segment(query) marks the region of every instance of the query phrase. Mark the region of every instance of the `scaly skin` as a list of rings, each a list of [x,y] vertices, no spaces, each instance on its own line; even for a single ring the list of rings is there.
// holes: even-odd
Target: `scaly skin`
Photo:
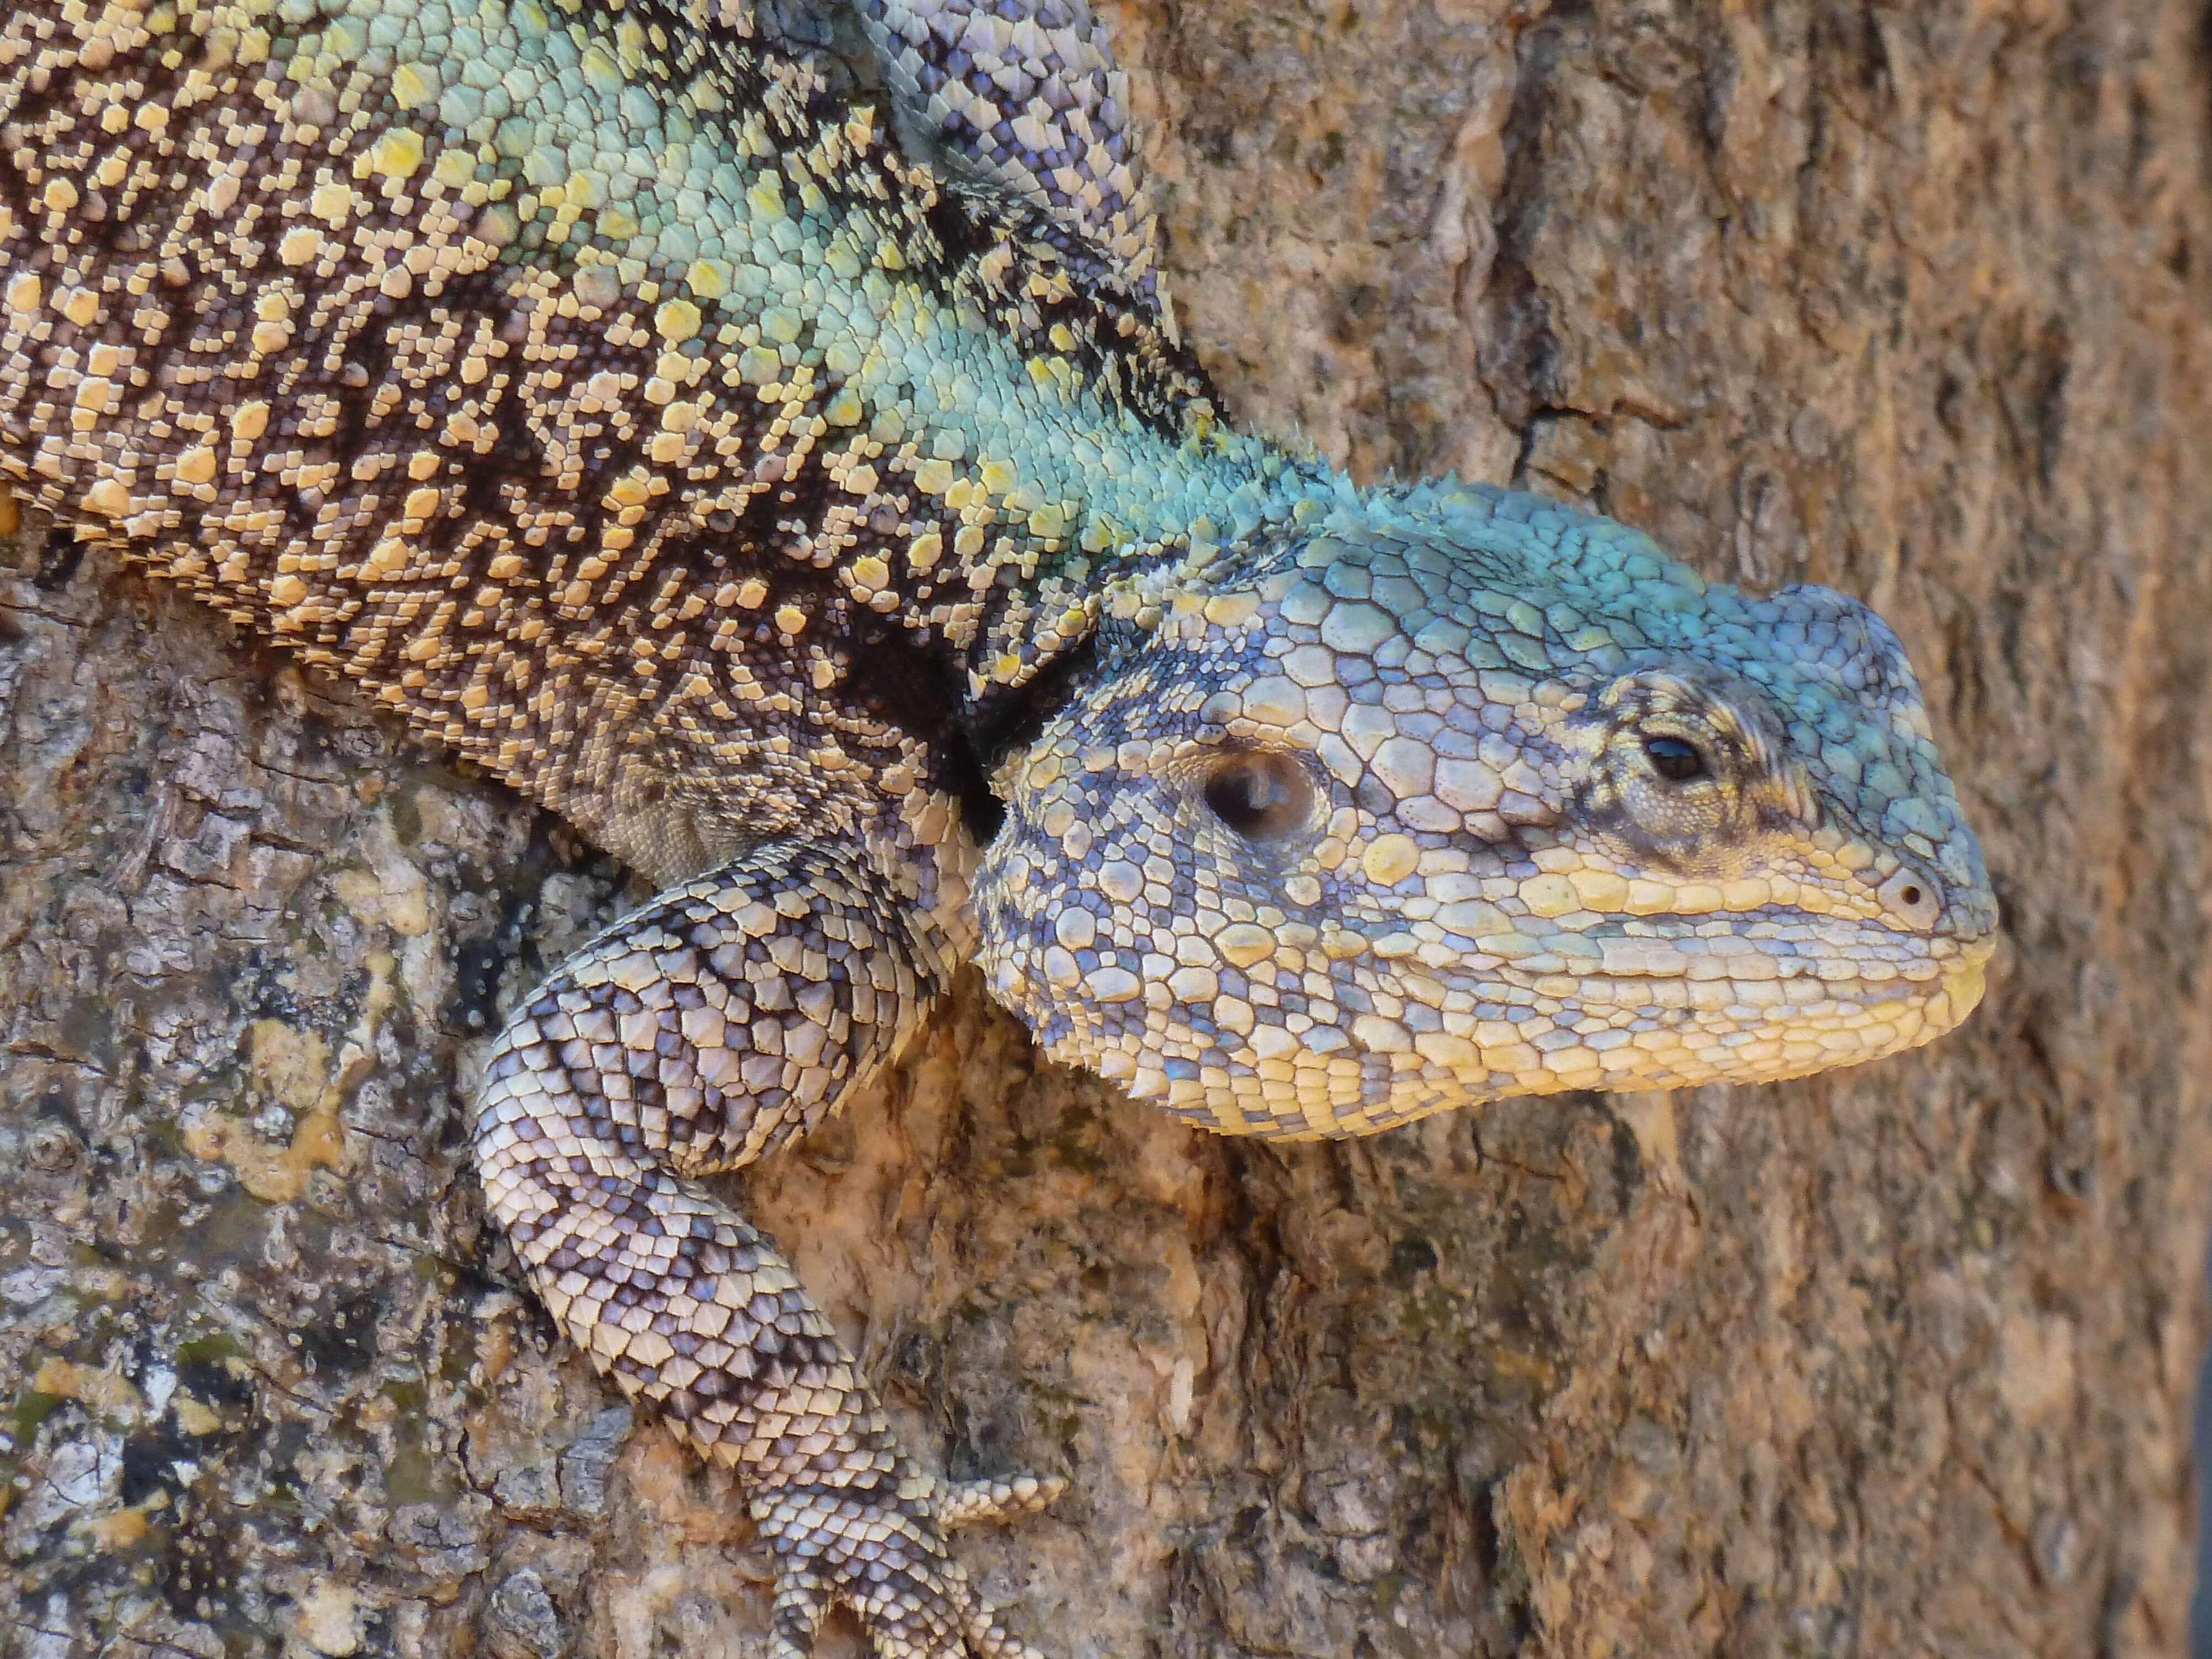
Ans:
[[[987,853],[976,888],[986,972],[1055,1057],[1090,1066],[1211,1129],[1295,1138],[1363,1133],[1464,1102],[1575,1088],[1638,1089],[1791,1077],[1919,1043],[1952,1027],[1978,1000],[1995,908],[1896,638],[1868,609],[1830,590],[1801,586],[1761,599],[1704,582],[1623,526],[1506,491],[1426,489],[1359,499],[1172,578],[1115,589],[1112,608],[1137,618],[1036,741],[1000,769],[1010,819]],[[1221,811],[1223,787],[1278,791],[1268,816]],[[1682,744],[1699,772],[1679,781],[1658,772],[1652,744]]]
[[[700,1182],[803,1135],[882,1065],[969,958],[1050,1049],[1215,1130],[1340,1136],[1505,1094],[1792,1076],[1926,1042],[1969,1012],[1995,923],[1993,902],[1897,641],[1863,606],[1816,587],[1756,599],[1703,582],[1632,530],[1524,496],[1454,484],[1356,490],[1311,459],[1220,427],[1155,285],[1152,226],[1100,29],[1076,0],[886,0],[755,12],[742,0],[37,0],[0,20],[0,475],[83,536],[109,540],[562,813],[666,890],[569,960],[517,1013],[495,1046],[476,1127],[483,1189],[546,1305],[607,1375],[740,1477],[781,1570],[774,1650],[798,1656],[832,1601],[853,1605],[881,1655],[1021,1654],[946,1551],[945,1528],[1048,1502],[1054,1480],[943,1486],[897,1447],[859,1370],[773,1245]]]

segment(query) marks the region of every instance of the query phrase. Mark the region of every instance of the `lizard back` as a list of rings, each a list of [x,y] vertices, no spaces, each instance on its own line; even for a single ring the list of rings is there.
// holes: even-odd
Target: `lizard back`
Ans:
[[[0,22],[0,471],[82,534],[110,538],[263,635],[364,687],[421,730],[526,790],[659,881],[702,867],[757,838],[826,823],[913,848],[945,842],[974,768],[950,741],[960,714],[1020,685],[1091,629],[1101,562],[1180,545],[1223,489],[1285,465],[1257,445],[1212,434],[1201,382],[1153,299],[1127,202],[1109,202],[1122,264],[1016,191],[914,160],[915,115],[875,75],[866,42],[771,36],[748,8],[526,1],[398,9],[366,0],[41,3]],[[1133,196],[1127,171],[1096,148],[1100,175]]]

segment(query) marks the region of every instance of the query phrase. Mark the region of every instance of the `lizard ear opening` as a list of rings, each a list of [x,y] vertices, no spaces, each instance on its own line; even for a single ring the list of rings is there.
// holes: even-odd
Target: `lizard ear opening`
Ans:
[[[1261,844],[1280,843],[1310,827],[1320,795],[1309,769],[1291,755],[1277,750],[1254,750],[1231,753],[1217,761],[1205,780],[1201,794],[1207,806],[1224,824],[1247,841]]]

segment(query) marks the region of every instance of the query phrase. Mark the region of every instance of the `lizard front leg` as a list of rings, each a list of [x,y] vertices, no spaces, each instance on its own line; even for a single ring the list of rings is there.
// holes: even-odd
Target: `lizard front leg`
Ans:
[[[1000,1626],[945,1547],[947,1527],[1041,1508],[1064,1484],[1032,1478],[948,1486],[918,1468],[896,1443],[875,1394],[775,1243],[694,1177],[739,1167],[805,1133],[881,1066],[936,997],[946,967],[942,943],[876,876],[835,848],[783,841],[664,893],[571,957],[512,1019],[495,1044],[477,1117],[475,1150],[487,1198],[545,1304],[577,1345],[628,1394],[660,1413],[703,1456],[733,1467],[779,1568],[773,1653],[799,1659],[832,1601],[851,1604],[885,1659],[948,1659],[1029,1653]]]

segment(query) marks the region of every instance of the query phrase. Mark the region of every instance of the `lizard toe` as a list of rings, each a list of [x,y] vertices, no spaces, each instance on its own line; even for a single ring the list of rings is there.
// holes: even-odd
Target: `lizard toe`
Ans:
[[[1002,1522],[1042,1511],[1069,1490],[1070,1482],[1061,1476],[1023,1475],[951,1483],[938,1507],[939,1526],[949,1531],[981,1522]]]
[[[769,1638],[769,1659],[811,1659],[815,1636],[830,1607],[830,1595],[824,1584],[813,1574],[785,1563],[779,1572]]]
[[[973,1602],[965,1628],[967,1644],[977,1659],[1042,1659],[1037,1650],[1009,1632],[997,1618],[997,1609],[976,1597]]]

